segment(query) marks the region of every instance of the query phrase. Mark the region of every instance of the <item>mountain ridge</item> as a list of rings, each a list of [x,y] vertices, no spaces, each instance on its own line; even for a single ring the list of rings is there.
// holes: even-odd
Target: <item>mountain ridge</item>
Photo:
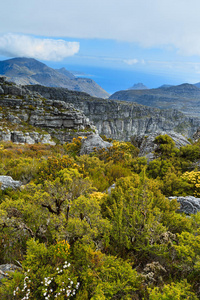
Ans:
[[[176,109],[191,117],[193,116],[200,117],[200,111],[199,107],[200,103],[200,89],[195,85],[185,83],[180,85],[175,86],[163,87],[153,89],[139,90],[124,90],[116,92],[109,97],[109,99],[112,99],[131,102],[135,102],[139,104],[162,109]]]
[[[57,87],[61,87],[66,88],[70,90],[81,91],[88,93],[92,96],[104,98],[108,98],[109,94],[101,87],[97,83],[91,79],[85,78],[77,78],[70,72],[63,68],[57,70],[49,67],[43,63],[35,59],[31,58],[13,58],[8,60],[0,61],[0,74],[6,76],[8,80],[17,84],[26,85],[31,84],[39,84],[44,86]]]

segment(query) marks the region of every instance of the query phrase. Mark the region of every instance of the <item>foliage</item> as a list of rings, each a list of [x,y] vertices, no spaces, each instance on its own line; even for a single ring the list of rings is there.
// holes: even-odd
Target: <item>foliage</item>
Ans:
[[[200,172],[194,171],[190,171],[192,172],[185,172],[181,177],[182,180],[188,184],[187,187],[187,192],[190,196],[191,195],[198,197],[200,196]]]
[[[162,287],[162,290],[157,287],[156,287],[153,289],[149,289],[150,294],[149,296],[149,300],[172,300],[176,299],[178,300],[185,299],[196,300],[198,299],[194,292],[191,291],[191,285],[189,284],[185,281],[175,283],[173,282],[170,284],[164,285],[164,287]]]
[[[167,200],[168,196],[191,195],[199,197],[200,189],[198,162],[200,150],[200,142],[177,149],[172,139],[165,135],[154,139],[158,146],[155,159],[147,163],[146,157],[138,157],[138,149],[128,142],[111,141],[114,145],[107,150],[96,151],[89,155],[79,156],[81,138],[74,139],[70,144],[52,146],[48,145],[18,145],[6,142],[0,144],[0,171],[2,175],[11,175],[14,179],[23,181],[23,186],[18,190],[7,189],[0,192],[0,264],[15,263],[21,264],[22,268],[3,280],[0,289],[0,299],[74,299],[80,300],[127,299],[143,300],[158,299],[200,299],[200,286],[199,282],[200,270],[200,212],[189,217],[177,212],[179,205],[176,200]]]

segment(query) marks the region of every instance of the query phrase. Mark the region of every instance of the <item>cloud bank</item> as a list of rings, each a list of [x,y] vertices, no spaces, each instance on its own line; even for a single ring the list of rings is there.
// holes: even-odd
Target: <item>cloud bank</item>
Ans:
[[[105,39],[112,39],[137,43],[144,47],[175,47],[182,55],[200,55],[200,17],[199,19],[200,4],[199,0],[123,0],[75,0],[71,1],[61,0],[36,0],[32,1],[22,0],[18,0],[16,6],[16,0],[7,0],[1,2],[1,10],[4,12],[0,19],[0,33],[11,32],[52,37],[94,38]]]
[[[60,61],[66,57],[71,56],[79,52],[79,42],[67,42],[61,39],[57,40],[51,39],[41,39],[28,36],[24,35],[14,34],[8,34],[0,36],[0,55],[8,57],[29,57],[42,60],[53,61]]]

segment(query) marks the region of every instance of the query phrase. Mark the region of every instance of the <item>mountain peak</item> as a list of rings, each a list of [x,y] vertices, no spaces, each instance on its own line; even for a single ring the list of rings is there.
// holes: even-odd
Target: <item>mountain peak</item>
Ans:
[[[139,83],[135,84],[130,88],[128,89],[131,90],[140,90],[149,89],[142,83]]]

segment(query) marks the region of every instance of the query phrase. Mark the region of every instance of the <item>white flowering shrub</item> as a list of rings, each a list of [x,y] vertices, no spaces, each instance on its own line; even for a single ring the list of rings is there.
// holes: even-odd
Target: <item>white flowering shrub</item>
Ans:
[[[74,273],[74,269],[70,261],[70,257],[69,244],[64,241],[59,242],[55,245],[53,245],[48,248],[43,244],[35,241],[33,239],[28,242],[28,247],[26,259],[23,263],[23,271],[19,278],[16,273],[12,281],[7,281],[4,290],[4,299],[18,299],[22,300],[31,299],[58,299],[60,300],[73,298],[79,288],[80,284]],[[7,287],[7,291],[5,292],[6,287]]]

